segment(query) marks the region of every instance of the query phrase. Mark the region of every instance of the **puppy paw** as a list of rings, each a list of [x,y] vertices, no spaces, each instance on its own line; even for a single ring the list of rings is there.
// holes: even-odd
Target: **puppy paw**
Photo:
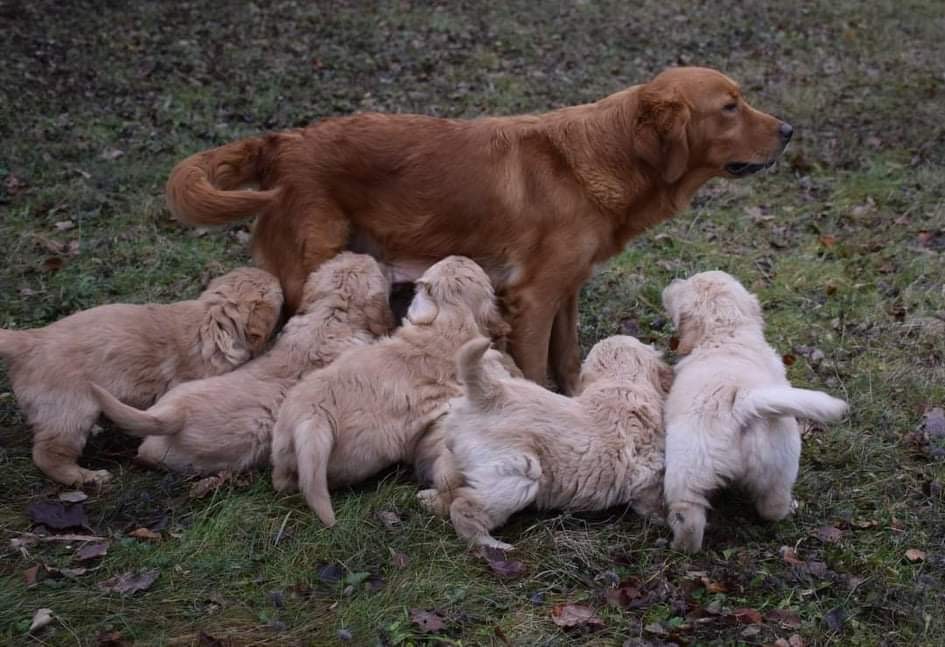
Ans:
[[[505,551],[510,551],[514,550],[514,546],[510,544],[500,541],[490,536],[478,538],[476,544],[485,547]]]
[[[81,485],[99,487],[103,487],[112,481],[113,476],[108,470],[88,470],[80,468],[80,477],[81,483],[78,484]]]
[[[432,514],[442,517],[449,517],[449,506],[444,500],[439,491],[432,488],[419,491],[416,496],[421,507]]]

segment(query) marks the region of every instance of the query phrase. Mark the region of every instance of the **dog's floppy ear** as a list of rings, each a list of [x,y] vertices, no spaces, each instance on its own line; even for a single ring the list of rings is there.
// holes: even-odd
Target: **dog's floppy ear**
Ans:
[[[223,361],[232,366],[237,366],[249,360],[252,354],[247,345],[243,330],[239,330],[238,326],[242,324],[243,320],[236,305],[228,302],[218,302],[209,307],[205,318],[199,330],[199,338],[202,346],[201,355],[205,361],[212,361],[214,356],[222,356]]]
[[[664,364],[660,364],[658,368],[658,375],[659,385],[663,393],[668,395],[670,391],[674,378],[674,372],[672,368]]]
[[[680,316],[677,328],[679,335],[679,342],[675,350],[678,355],[685,355],[691,353],[694,348],[699,345],[705,332],[704,324],[701,320],[697,320],[685,313]]]
[[[416,290],[407,313],[407,318],[410,323],[414,325],[431,325],[439,313],[439,307],[433,299],[431,293],[429,284],[423,281],[416,281]]]
[[[245,325],[245,337],[251,353],[255,355],[262,349],[270,337],[279,320],[281,312],[282,299],[278,298],[278,303],[274,303],[263,295],[259,300],[248,305],[248,312]]]
[[[679,94],[671,89],[649,89],[644,86],[639,99],[639,109],[634,130],[634,150],[643,161],[658,171],[665,182],[672,184],[678,181],[686,171],[689,159],[689,149],[687,131],[691,113],[689,107]]]

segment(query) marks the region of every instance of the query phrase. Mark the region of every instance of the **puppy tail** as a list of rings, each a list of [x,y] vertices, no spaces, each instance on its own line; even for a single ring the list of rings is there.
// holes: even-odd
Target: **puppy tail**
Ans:
[[[483,370],[483,357],[489,348],[491,343],[489,339],[484,337],[477,337],[465,343],[457,355],[457,372],[463,383],[466,396],[470,401],[482,407],[490,407],[501,393],[501,385],[489,376],[487,371]]]
[[[847,412],[848,406],[844,401],[830,396],[823,392],[786,386],[784,387],[765,387],[753,389],[743,393],[736,405],[736,415],[743,418],[792,416],[826,422],[840,418]]]
[[[172,170],[165,188],[167,207],[178,221],[192,225],[219,225],[257,215],[268,207],[278,194],[278,189],[254,191],[242,188],[258,184],[260,172],[259,165],[261,155],[270,138],[250,138],[192,155],[177,164]]]
[[[310,418],[297,424],[293,431],[293,437],[297,461],[299,488],[311,508],[326,527],[333,527],[336,521],[328,488],[327,471],[334,440],[330,419],[318,417]]]
[[[31,349],[33,345],[33,336],[31,331],[2,329],[0,327],[0,358],[5,359],[9,359],[15,356]]]
[[[158,414],[151,411],[160,408],[160,403],[146,412],[123,403],[108,391],[95,383],[90,383],[91,390],[103,414],[123,430],[135,436],[170,435],[178,433],[184,425],[184,416],[178,411],[173,411],[166,408]]]

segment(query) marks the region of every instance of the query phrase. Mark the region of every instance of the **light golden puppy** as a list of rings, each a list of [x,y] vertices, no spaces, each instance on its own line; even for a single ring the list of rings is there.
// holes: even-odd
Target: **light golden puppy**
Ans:
[[[347,349],[370,345],[394,326],[388,302],[389,285],[377,262],[368,255],[341,253],[311,274],[306,283],[301,308],[288,322],[270,350],[234,372],[180,385],[168,393],[145,412],[124,404],[107,391],[92,384],[103,413],[126,432],[146,437],[137,454],[143,462],[180,472],[204,474],[223,470],[240,471],[268,463],[273,423],[285,395],[307,372],[326,366]]]
[[[759,516],[770,521],[787,517],[793,506],[792,489],[798,473],[801,439],[795,416],[827,421],[843,416],[847,408],[844,402],[817,391],[793,388],[788,381],[782,359],[765,341],[761,308],[757,300],[735,278],[721,271],[700,273],[686,280],[675,280],[662,292],[663,305],[676,326],[680,341],[676,352],[685,357],[675,366],[675,378],[665,409],[667,436],[665,490],[667,517],[674,534],[673,548],[689,552],[700,551],[708,506],[707,495],[725,484],[739,483],[753,496]]]
[[[493,288],[487,275],[476,263],[464,257],[450,256],[431,266],[417,282],[417,290],[402,327],[391,336],[371,346],[349,350],[328,367],[312,373],[290,391],[281,407],[273,433],[273,485],[278,492],[288,490],[298,484],[307,502],[327,527],[336,523],[328,488],[354,484],[397,462],[430,464],[439,448],[435,436],[426,435],[433,421],[442,416],[449,399],[459,393],[453,357],[464,342],[482,335],[502,337],[509,331],[497,308]]]
[[[47,476],[63,484],[106,483],[112,476],[105,470],[86,470],[76,463],[101,410],[89,387],[91,381],[105,386],[119,400],[138,407],[146,407],[178,383],[228,372],[247,361],[263,348],[278,321],[283,300],[278,281],[268,273],[254,268],[240,268],[212,281],[207,289],[195,300],[163,305],[106,305],[80,312],[40,329],[17,331],[0,329],[0,356],[8,361],[9,376],[16,398],[34,432],[33,461]]]
[[[534,503],[539,509],[600,510],[619,504],[630,504],[639,514],[661,518],[664,457],[662,407],[672,373],[657,351],[629,336],[614,336],[595,344],[581,368],[581,394],[572,399],[546,390],[530,381],[501,376],[494,371],[484,371],[481,360],[489,341],[479,338],[466,344],[457,356],[458,370],[466,394],[451,402],[449,412],[442,420],[447,448],[434,470],[435,489],[421,491],[417,498],[434,513],[450,517],[458,535],[469,542],[507,550],[513,547],[492,537],[489,531],[503,524],[513,514]]]

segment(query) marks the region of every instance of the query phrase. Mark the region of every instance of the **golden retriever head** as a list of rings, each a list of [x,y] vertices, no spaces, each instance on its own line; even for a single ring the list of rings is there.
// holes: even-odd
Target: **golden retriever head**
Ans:
[[[221,354],[226,362],[238,365],[261,351],[278,323],[283,303],[283,293],[277,279],[272,275],[260,269],[246,267],[236,269],[221,277],[214,279],[198,299],[207,304],[207,316],[200,330],[204,357],[208,359],[215,354]]]
[[[679,344],[676,350],[677,354],[687,354],[700,344],[707,333],[730,330],[747,325],[763,330],[763,321],[761,307],[756,297],[750,293],[732,275],[719,271],[710,271],[697,274],[686,280],[675,279],[663,290],[662,299],[664,308],[673,320],[678,332]]]
[[[334,310],[343,309],[347,319],[361,326],[376,337],[388,334],[394,326],[394,320],[389,304],[390,284],[376,260],[369,255],[343,252],[323,264],[315,271],[310,274],[304,286],[302,300],[298,314],[310,312],[319,304],[323,304]]]
[[[452,312],[459,308],[472,314],[481,333],[494,339],[503,340],[511,331],[499,312],[493,287],[489,278],[483,269],[469,258],[454,255],[444,258],[433,265],[415,282],[416,292],[407,313],[407,320],[414,325],[431,325],[445,312]]]
[[[598,342],[591,350],[581,366],[581,390],[598,380],[619,378],[631,382],[646,381],[659,393],[664,396],[668,394],[673,378],[672,369],[663,361],[662,354],[650,345],[644,344],[632,336],[615,335]]]
[[[681,67],[667,69],[639,89],[638,106],[634,128],[634,151],[650,167],[658,171],[665,182],[673,184],[691,172],[698,172],[701,179],[718,176],[743,177],[771,166],[785,148],[793,133],[793,128],[787,123],[751,107],[743,96],[737,83],[718,71],[699,67]]]

